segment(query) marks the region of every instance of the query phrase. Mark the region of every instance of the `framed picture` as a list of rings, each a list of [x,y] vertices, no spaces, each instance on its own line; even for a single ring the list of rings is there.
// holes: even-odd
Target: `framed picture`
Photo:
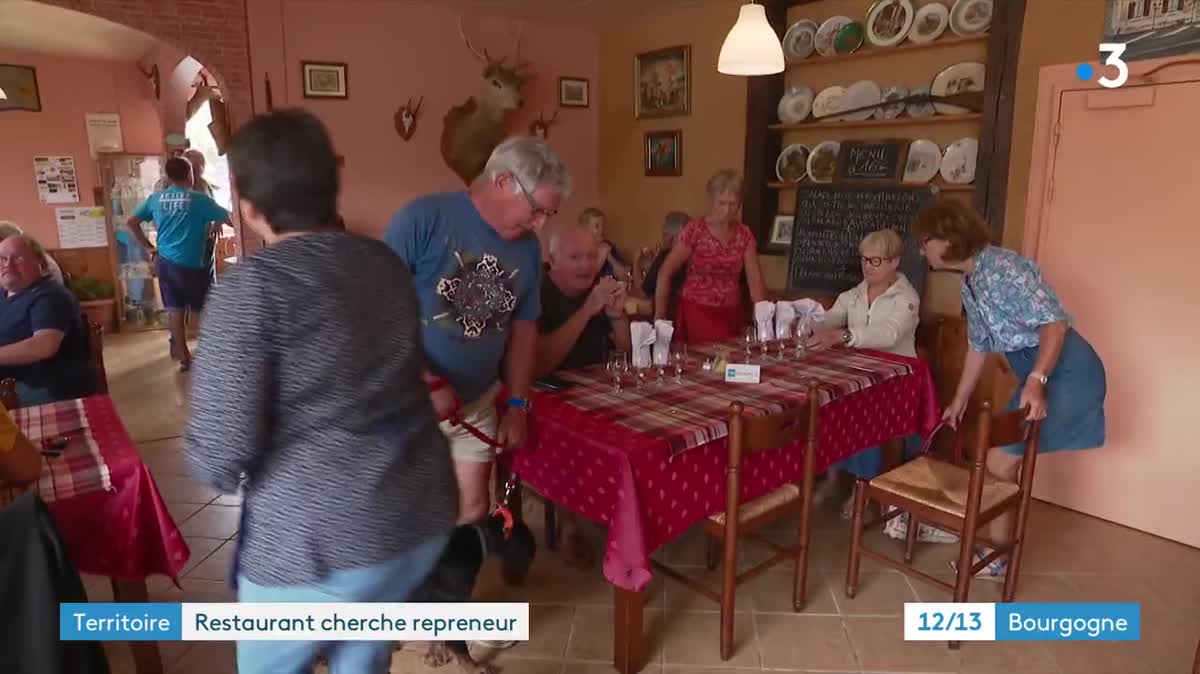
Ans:
[[[681,45],[638,54],[635,58],[635,117],[639,119],[688,115],[690,110],[690,45]]]
[[[35,68],[29,66],[0,64],[0,107],[0,111],[19,110],[37,112],[41,111],[40,95]]]
[[[769,239],[769,246],[773,248],[785,249],[791,245],[793,232],[794,220],[794,215],[788,214],[781,214],[775,216]]]
[[[681,176],[681,130],[676,129],[663,131],[651,131],[645,133],[645,176]]]
[[[1104,28],[1101,43],[1124,43],[1127,50],[1120,56],[1125,62],[1200,52],[1200,41],[1195,38],[1195,31],[1200,29],[1200,5],[1194,0],[1190,3],[1185,0],[1164,0],[1160,2],[1133,0],[1107,0]],[[1103,63],[1109,56],[1110,52],[1101,52],[1098,60]],[[1101,67],[1099,75],[1109,69]]]
[[[303,61],[302,65],[303,83],[303,97],[311,99],[348,99],[347,65],[343,63],[331,63]]]
[[[581,78],[559,77],[559,106],[564,107],[589,107],[590,103],[589,88],[589,80]]]

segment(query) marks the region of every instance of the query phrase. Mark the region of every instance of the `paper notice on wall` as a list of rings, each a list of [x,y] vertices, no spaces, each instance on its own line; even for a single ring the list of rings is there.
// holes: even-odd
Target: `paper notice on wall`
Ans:
[[[55,209],[61,248],[73,248],[106,247],[108,243],[105,218],[105,210],[101,207],[60,207]]]
[[[35,178],[38,188],[39,200],[46,204],[70,204],[79,202],[78,185],[75,163],[73,157],[67,156],[44,156],[34,158]]]
[[[85,118],[91,157],[95,160],[100,152],[120,152],[124,151],[120,117],[118,113],[86,113]]]

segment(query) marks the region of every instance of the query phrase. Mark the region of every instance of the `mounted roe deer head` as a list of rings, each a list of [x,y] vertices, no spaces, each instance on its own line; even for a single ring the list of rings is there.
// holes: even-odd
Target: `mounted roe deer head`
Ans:
[[[459,21],[459,34],[466,46],[484,65],[482,75],[484,87],[479,99],[472,97],[462,104],[453,107],[444,117],[444,127],[441,142],[441,153],[447,165],[468,185],[481,173],[492,151],[506,136],[505,124],[508,113],[520,109],[524,102],[520,87],[532,77],[521,72],[530,64],[520,59],[521,35],[517,35],[515,63],[511,67],[504,65],[506,58],[493,59],[486,50],[479,52],[465,35],[461,17]]]
[[[540,113],[538,119],[530,123],[529,130],[529,134],[543,140],[548,138],[550,127],[557,121],[558,112],[557,109],[549,120],[544,118],[544,114]]]
[[[408,100],[407,104],[399,109],[394,116],[394,125],[397,132],[403,140],[408,141],[415,133],[417,120],[423,100],[423,96],[416,102],[415,108],[411,99]]]

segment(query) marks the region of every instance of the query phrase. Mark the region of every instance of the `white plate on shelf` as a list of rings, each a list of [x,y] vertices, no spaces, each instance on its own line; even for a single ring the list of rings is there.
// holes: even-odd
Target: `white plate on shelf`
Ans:
[[[893,119],[897,118],[903,114],[906,108],[906,103],[896,103],[884,106],[874,110],[874,116],[879,119]],[[904,98],[909,95],[908,90],[904,85],[893,85],[883,90],[882,95],[882,101],[896,100]]]
[[[865,20],[866,36],[870,43],[879,47],[889,47],[897,45],[904,40],[913,22],[915,13],[911,0],[878,0],[869,10]]]
[[[951,10],[949,18],[949,27],[957,35],[965,37],[981,34],[989,29],[992,18],[994,6],[993,0],[957,0]]]
[[[918,118],[924,118],[931,117],[936,115],[936,110],[934,106],[931,102],[913,102],[907,104],[906,109],[907,114],[911,117]],[[928,95],[930,92],[930,88],[927,84],[914,89],[910,92],[910,96]]]
[[[823,118],[822,121],[830,121],[836,117],[828,117],[845,109],[844,102],[846,95],[846,88],[839,86],[830,86],[818,93],[813,101],[811,113],[814,117]]]
[[[947,29],[949,22],[949,9],[943,4],[935,2],[923,6],[917,11],[908,35],[908,40],[916,44],[926,44],[939,38]]]
[[[785,148],[777,158],[776,167],[776,174],[779,181],[786,183],[793,183],[801,181],[807,174],[807,161],[811,150],[804,144],[792,144]]]
[[[854,22],[848,17],[839,15],[831,17],[823,22],[816,33],[815,42],[815,48],[818,54],[827,57],[836,55],[835,38],[844,26]]]
[[[942,177],[947,183],[959,185],[972,183],[975,177],[978,147],[977,138],[965,137],[952,142],[945,150],[939,171]]]
[[[819,26],[812,20],[804,19],[792,24],[786,33],[782,42],[785,58],[789,62],[801,61],[811,55],[815,48],[816,34]]]
[[[840,147],[840,141],[829,140],[821,143],[814,148],[808,157],[807,166],[808,177],[814,182],[821,183],[832,183]]]
[[[777,110],[780,121],[786,124],[797,124],[804,121],[809,115],[812,110],[814,95],[812,89],[804,85],[795,85],[790,87],[778,103]]]
[[[913,184],[926,184],[938,174],[942,163],[942,150],[934,141],[927,139],[918,139],[910,142],[903,177],[903,182]]]
[[[860,80],[847,87],[845,96],[841,99],[841,110],[850,110],[880,103],[882,99],[882,91],[879,84],[870,80]],[[870,118],[877,109],[873,108],[839,116],[839,119],[850,121],[863,121]]]
[[[984,92],[986,66],[981,62],[961,62],[946,68],[937,75],[930,86],[931,94],[935,96],[949,96],[957,93],[968,92]],[[967,108],[936,101],[933,104],[939,114],[960,114],[970,112]]]

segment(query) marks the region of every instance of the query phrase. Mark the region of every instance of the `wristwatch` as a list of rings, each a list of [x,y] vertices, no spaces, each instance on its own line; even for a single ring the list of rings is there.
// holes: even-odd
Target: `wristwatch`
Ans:
[[[508,407],[520,409],[527,413],[531,411],[532,403],[529,399],[525,398],[512,397],[507,400],[506,403]]]
[[[845,330],[843,335],[842,342],[844,346],[850,346],[853,340],[853,335],[849,330]]]
[[[1033,379],[1037,381],[1044,386],[1048,383],[1048,376],[1039,372],[1033,371],[1035,372],[1031,372],[1028,378]]]

